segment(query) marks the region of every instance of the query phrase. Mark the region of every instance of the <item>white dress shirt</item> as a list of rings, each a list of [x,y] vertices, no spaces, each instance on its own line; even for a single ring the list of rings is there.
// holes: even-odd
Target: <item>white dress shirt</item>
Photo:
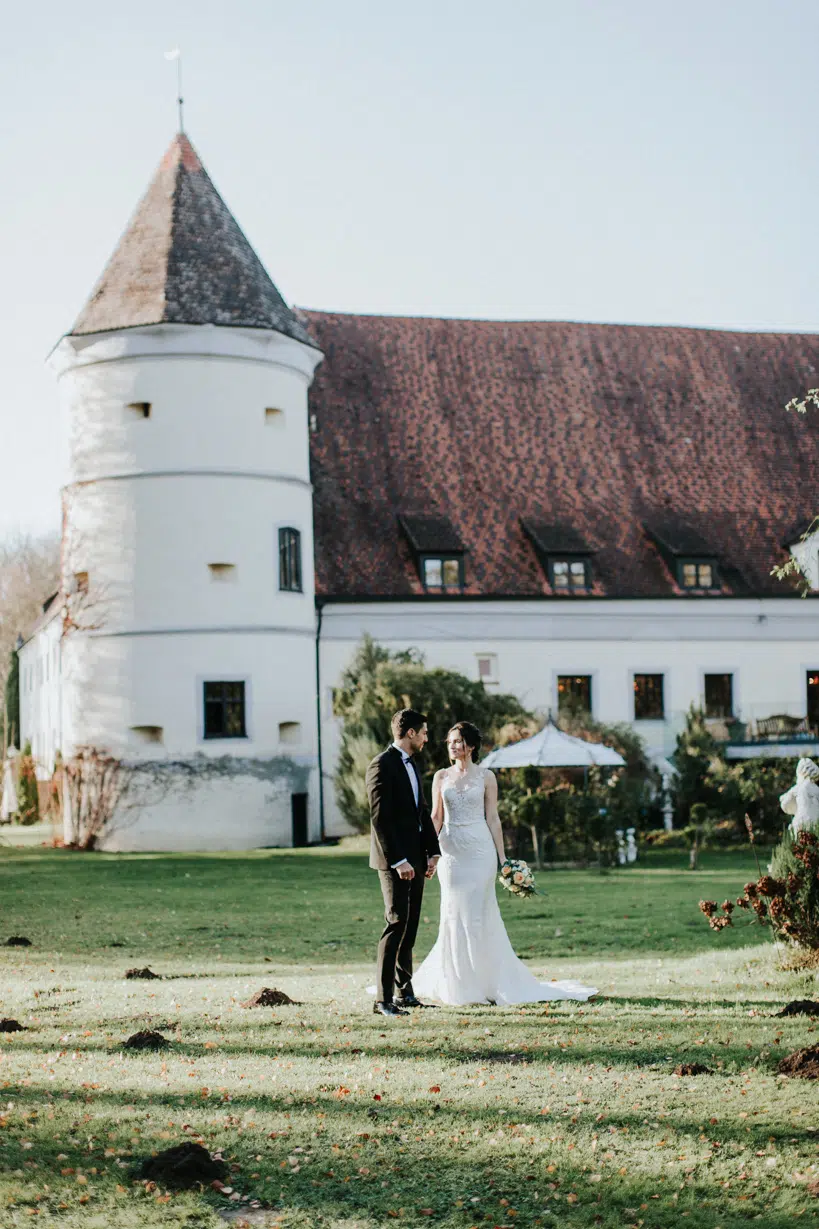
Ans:
[[[419,806],[419,786],[417,774],[413,766],[411,757],[395,741],[391,746],[400,753],[408,776],[410,781],[416,805]],[[407,861],[407,859],[402,859],[398,862],[391,865],[391,869],[395,869]],[[423,830],[419,818],[419,832]]]

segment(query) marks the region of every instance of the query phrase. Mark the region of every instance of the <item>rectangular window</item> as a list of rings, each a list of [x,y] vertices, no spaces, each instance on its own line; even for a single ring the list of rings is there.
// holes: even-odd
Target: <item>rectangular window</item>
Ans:
[[[557,676],[558,712],[573,712],[582,711],[590,714],[592,710],[592,681],[591,676]]]
[[[634,720],[664,720],[664,676],[660,674],[635,674],[633,683],[634,697]]]
[[[550,580],[552,586],[556,591],[567,592],[588,589],[588,569],[586,561],[582,560],[560,559],[552,559],[549,564]]]
[[[457,555],[448,557],[425,557],[422,562],[422,575],[424,586],[427,590],[442,589],[446,591],[460,591],[463,587],[463,567],[461,558]]]
[[[204,682],[204,738],[246,738],[245,697],[245,681],[219,682]]]
[[[733,674],[727,674],[705,674],[704,679],[704,690],[705,712],[706,717],[719,719],[733,717]]]
[[[279,528],[279,587],[281,591],[302,592],[301,535],[297,529],[290,527]]]
[[[688,589],[709,589],[719,587],[717,578],[715,565],[710,561],[688,561],[682,563],[680,569],[680,579],[682,587]]]
[[[815,730],[819,730],[819,670],[807,671],[806,685],[807,694],[806,701],[806,706],[808,722],[809,726]]]

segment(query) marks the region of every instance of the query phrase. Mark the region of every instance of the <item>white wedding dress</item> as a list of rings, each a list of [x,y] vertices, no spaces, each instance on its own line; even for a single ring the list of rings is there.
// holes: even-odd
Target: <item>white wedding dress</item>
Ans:
[[[485,770],[479,769],[464,788],[445,776],[442,791],[445,816],[439,839],[442,855],[437,867],[441,888],[440,927],[435,945],[413,978],[413,989],[419,998],[430,998],[449,1005],[487,1003],[506,1005],[552,1000],[588,1000],[598,990],[573,981],[539,982],[515,954],[505,929],[496,897],[497,853],[485,816]]]

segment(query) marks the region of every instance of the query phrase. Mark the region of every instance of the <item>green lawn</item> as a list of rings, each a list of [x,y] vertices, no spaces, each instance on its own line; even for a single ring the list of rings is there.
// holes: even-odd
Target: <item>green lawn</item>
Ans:
[[[608,873],[567,871],[540,874],[546,894],[528,902],[504,898],[501,903],[515,948],[544,978],[573,975],[602,987],[595,1004],[430,1010],[389,1024],[373,1014],[367,994],[381,914],[377,880],[355,843],[334,849],[222,855],[86,855],[36,848],[0,848],[0,935],[30,936],[31,948],[0,948],[0,1016],[17,1017],[28,1031],[0,1036],[0,1226],[54,1224],[112,1229],[161,1226],[217,1227],[220,1213],[250,1216],[244,1194],[266,1205],[251,1223],[331,1229],[374,1229],[394,1223],[458,1228],[531,1225],[733,1228],[751,1219],[766,1229],[819,1213],[817,1086],[776,1076],[777,1057],[817,1039],[811,1019],[777,1020],[771,1014],[790,998],[816,996],[815,974],[781,973],[766,931],[743,925],[714,936],[698,912],[698,899],[734,896],[755,871],[751,855],[711,853],[696,873],[685,871],[683,854],[651,854],[634,867]],[[186,1138],[200,1138],[233,1165],[232,1191],[173,1195],[132,1182],[134,1161]],[[161,1026],[173,1043],[164,1054],[130,1054],[120,1043],[136,1029]],[[247,1010],[239,1005],[262,985],[281,987],[303,1003],[299,1007]],[[418,954],[428,951],[437,925],[438,884],[428,890]],[[708,1063],[714,1075],[680,1079],[671,1073],[681,1060]],[[162,981],[125,981],[126,967],[149,964]]]

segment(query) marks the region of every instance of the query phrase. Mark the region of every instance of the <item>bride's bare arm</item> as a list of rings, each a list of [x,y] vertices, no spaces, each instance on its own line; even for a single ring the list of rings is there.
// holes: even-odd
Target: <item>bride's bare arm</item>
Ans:
[[[431,818],[437,834],[439,834],[443,825],[444,819],[444,812],[442,794],[441,792],[445,770],[441,769],[436,772],[433,779],[432,792],[432,809]]]
[[[500,863],[503,863],[506,857],[504,848],[502,827],[497,807],[498,797],[497,781],[493,773],[489,770],[485,770],[485,817],[494,842]]]

